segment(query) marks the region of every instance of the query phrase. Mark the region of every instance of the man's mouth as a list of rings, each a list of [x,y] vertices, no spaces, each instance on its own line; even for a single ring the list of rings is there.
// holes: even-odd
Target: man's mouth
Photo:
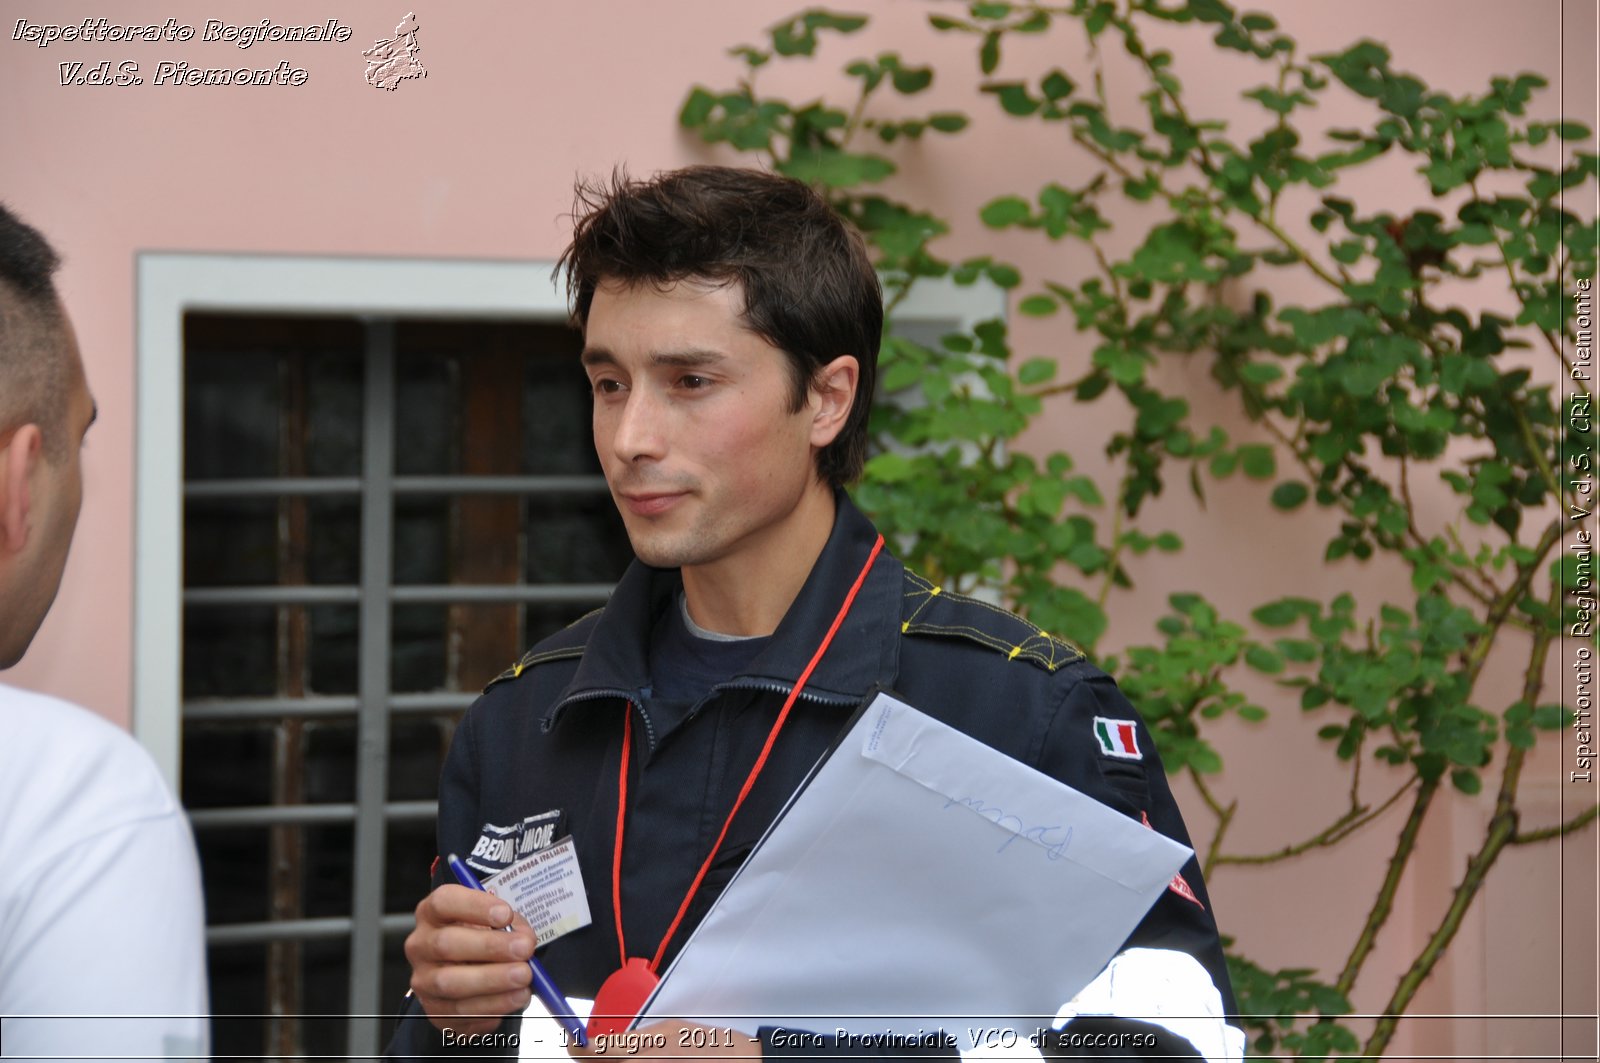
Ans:
[[[625,507],[638,516],[655,516],[666,512],[685,496],[686,492],[630,492],[621,494]]]

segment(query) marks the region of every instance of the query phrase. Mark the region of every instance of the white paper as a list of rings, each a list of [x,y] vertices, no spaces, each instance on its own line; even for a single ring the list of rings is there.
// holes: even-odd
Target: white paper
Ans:
[[[928,1037],[944,1029],[970,1050],[996,1027],[1034,1033],[1106,965],[1192,851],[1089,797],[886,695],[879,695],[770,830],[675,959],[639,1021],[674,1015],[752,1033],[762,1024],[862,1036]]]
[[[568,1047],[570,1036],[560,1022],[552,1016],[536,993],[523,1013],[517,1044],[519,1059],[546,1060],[555,1063],[571,1063]],[[586,1022],[592,1009],[593,1000],[568,996],[567,1001],[574,1015]]]

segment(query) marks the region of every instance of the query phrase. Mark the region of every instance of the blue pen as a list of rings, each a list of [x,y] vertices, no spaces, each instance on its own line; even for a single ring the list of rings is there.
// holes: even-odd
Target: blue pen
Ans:
[[[541,964],[531,956],[527,961],[532,973],[532,989],[544,1004],[549,1012],[568,1032],[579,1047],[587,1047],[588,1043],[583,1022],[573,1012],[570,1005]],[[448,854],[447,861],[458,882],[462,885],[481,892],[487,892],[484,887],[457,855]],[[512,933],[510,925],[502,929]]]

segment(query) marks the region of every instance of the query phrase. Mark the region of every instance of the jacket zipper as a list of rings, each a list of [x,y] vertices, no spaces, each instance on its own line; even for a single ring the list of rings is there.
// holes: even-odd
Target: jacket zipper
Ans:
[[[549,711],[541,722],[541,731],[547,733],[552,729],[556,719],[568,706],[580,702],[605,698],[616,698],[626,702],[629,712],[633,712],[644,699],[636,697],[636,693],[616,688],[598,688],[577,693],[563,699]],[[655,742],[653,728],[647,715],[641,711],[639,714],[644,723],[649,744],[653,749]]]

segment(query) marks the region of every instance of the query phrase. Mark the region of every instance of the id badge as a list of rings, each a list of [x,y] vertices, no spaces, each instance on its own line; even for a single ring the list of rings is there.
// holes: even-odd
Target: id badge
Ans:
[[[574,840],[570,837],[538,851],[483,880],[484,889],[505,901],[526,920],[535,932],[540,947],[568,933],[591,925],[592,918],[576,855]]]

